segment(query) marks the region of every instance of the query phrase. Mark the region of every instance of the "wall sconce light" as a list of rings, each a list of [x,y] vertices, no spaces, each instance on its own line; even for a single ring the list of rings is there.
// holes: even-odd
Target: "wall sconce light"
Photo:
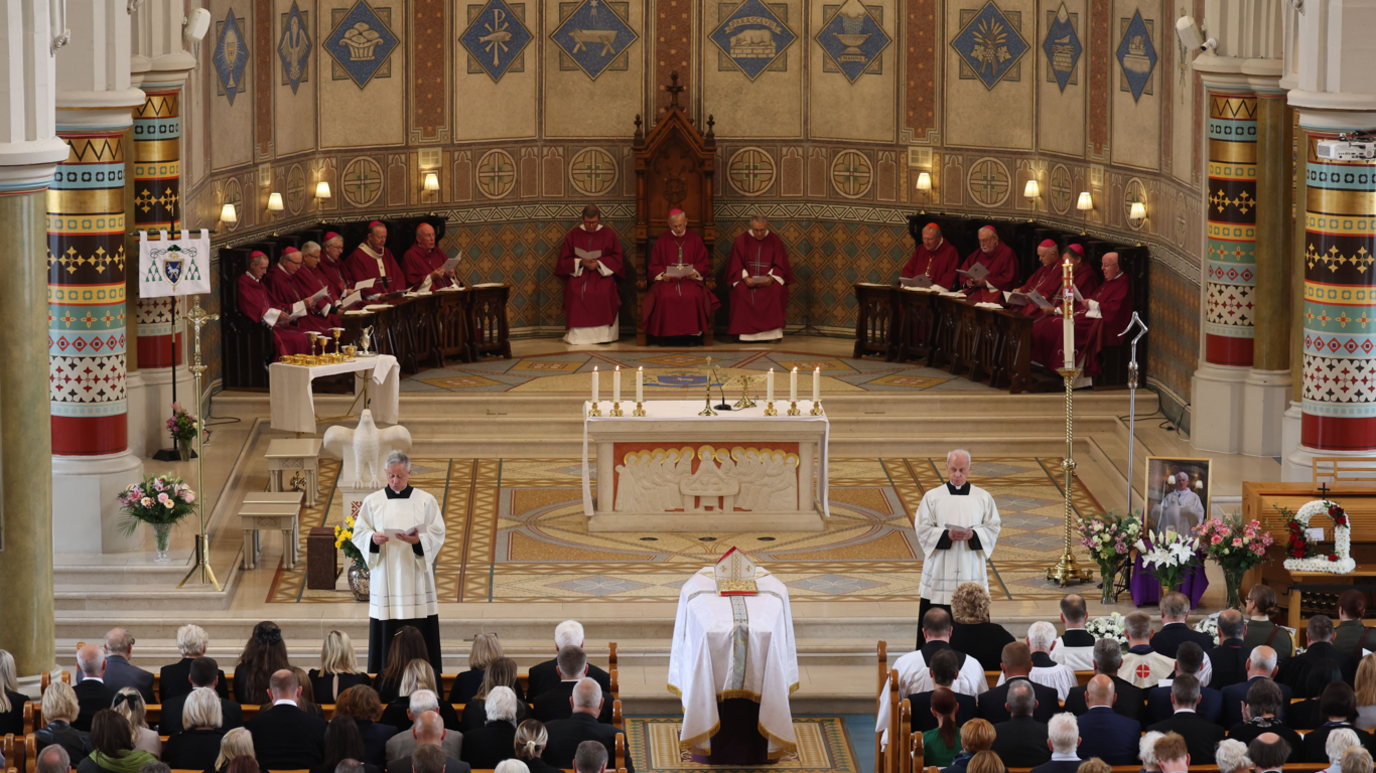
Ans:
[[[1093,201],[1090,191],[1083,191],[1079,194],[1076,209],[1082,212],[1087,212],[1093,209]],[[1082,226],[1081,236],[1086,236],[1087,232],[1085,226],[1087,222],[1088,215],[1086,213]]]
[[[279,212],[284,210],[284,204],[282,196],[279,192],[272,192],[270,194],[267,207],[269,211]]]
[[[931,175],[927,172],[922,172],[918,174],[916,182],[916,189],[924,193],[923,198],[924,207],[920,214],[925,214],[925,204],[929,203],[932,186]]]
[[[1027,180],[1025,186],[1023,196],[1029,200],[1035,200],[1040,198],[1040,189],[1038,181],[1035,178]]]
[[[429,192],[439,191],[440,187],[437,172],[431,171],[424,173],[423,190]]]
[[[1130,225],[1134,228],[1140,228],[1148,216],[1144,202],[1139,201],[1135,201],[1130,203],[1128,218]]]
[[[231,202],[227,202],[222,205],[220,216],[220,221],[222,224],[229,225],[237,224],[238,220],[236,205]]]
[[[320,199],[328,199],[332,197],[330,186],[328,182],[323,180],[319,182],[318,181],[315,192],[315,198]]]

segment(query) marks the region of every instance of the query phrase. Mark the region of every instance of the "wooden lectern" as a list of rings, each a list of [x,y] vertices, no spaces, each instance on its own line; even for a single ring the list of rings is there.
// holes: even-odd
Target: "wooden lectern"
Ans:
[[[635,320],[637,328],[637,345],[645,346],[646,336],[642,316],[642,300],[648,288],[647,272],[650,253],[655,240],[668,230],[667,217],[672,209],[681,209],[687,214],[688,229],[700,233],[709,255],[713,255],[716,236],[712,185],[715,171],[715,142],[713,117],[709,115],[706,135],[700,132],[679,103],[679,95],[685,88],[678,84],[678,72],[671,74],[671,84],[664,88],[671,96],[671,102],[655,126],[647,133],[642,132],[642,116],[636,115],[633,146],[635,159],[636,189],[636,254],[632,259],[635,263],[636,289]],[[704,345],[713,344],[713,332],[710,326],[704,332]],[[715,280],[710,276],[705,279],[708,291],[715,292]]]

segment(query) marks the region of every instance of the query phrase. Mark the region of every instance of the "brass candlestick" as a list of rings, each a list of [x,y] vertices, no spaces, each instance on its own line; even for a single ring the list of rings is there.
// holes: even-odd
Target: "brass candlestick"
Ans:
[[[813,406],[809,415],[816,416],[824,415],[824,411],[822,407],[822,403],[820,399],[816,401],[814,401]]]
[[[1055,581],[1063,588],[1071,583],[1089,582],[1092,578],[1092,571],[1080,569],[1071,551],[1071,520],[1074,515],[1072,500],[1073,471],[1077,467],[1073,455],[1073,383],[1080,372],[1081,368],[1063,368],[1056,371],[1064,378],[1065,388],[1066,440],[1066,453],[1061,465],[1064,472],[1064,539],[1063,552],[1057,564],[1047,569],[1046,577],[1050,581]],[[1104,582],[1112,582],[1112,578],[1105,578]]]
[[[620,406],[620,402],[614,402],[609,414],[612,417],[623,417],[624,414]]]
[[[797,405],[797,401],[791,401],[789,410],[787,412],[787,416],[797,416],[801,415],[801,412]]]
[[[636,407],[633,411],[633,417],[643,417],[646,415],[645,411],[641,402],[637,402]]]
[[[703,410],[696,415],[707,417],[719,415],[712,408],[711,402],[710,385],[710,378],[709,383],[705,391],[705,406]]]
[[[194,328],[194,359],[190,369],[193,374],[198,423],[196,439],[197,451],[197,486],[196,509],[198,514],[199,530],[195,537],[195,563],[177,587],[182,588],[199,570],[201,584],[211,584],[218,592],[221,588],[212,570],[210,563],[209,545],[204,508],[205,494],[204,487],[204,406],[202,398],[202,375],[206,368],[202,361],[201,350],[201,329],[210,322],[217,320],[220,316],[209,314],[202,309],[197,296],[195,303],[185,318]]]
[[[593,402],[592,406],[587,415],[590,417],[599,417],[604,416],[600,410],[598,402]]]
[[[767,403],[767,407],[763,415],[772,417],[778,415],[777,411],[774,406],[774,402],[772,400]]]
[[[751,399],[748,393],[748,389],[750,385],[750,377],[743,375],[740,377],[741,385],[741,397],[733,406],[736,410],[756,407],[756,402]]]

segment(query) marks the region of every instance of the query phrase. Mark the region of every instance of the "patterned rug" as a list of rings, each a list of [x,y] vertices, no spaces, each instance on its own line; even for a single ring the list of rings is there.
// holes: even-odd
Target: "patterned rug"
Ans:
[[[633,390],[635,369],[644,367],[646,392],[658,396],[681,396],[684,391],[702,392],[708,378],[708,356],[733,399],[739,395],[739,378],[744,375],[762,377],[772,367],[776,372],[776,390],[787,390],[786,373],[796,366],[800,372],[799,389],[805,397],[811,394],[813,368],[821,368],[823,394],[859,392],[966,391],[990,390],[987,386],[959,378],[941,370],[869,359],[859,360],[798,352],[718,349],[714,347],[683,350],[662,349],[589,351],[520,356],[508,360],[490,359],[470,364],[456,363],[444,368],[426,370],[401,382],[401,391],[411,393],[433,391],[580,394],[590,391],[590,374],[595,366],[601,370],[604,395],[612,393],[608,373],[619,365],[624,372],[623,390]],[[760,378],[758,391],[765,389]]]
[[[411,484],[434,494],[442,502],[448,535],[438,560],[437,587],[442,602],[674,601],[685,579],[734,545],[746,550],[789,586],[792,601],[917,601],[922,562],[911,523],[924,491],[943,484],[944,460],[927,458],[831,458],[830,498],[832,515],[823,532],[660,533],[588,533],[582,507],[578,459],[416,459]],[[989,578],[994,599],[1060,598],[1064,591],[1044,579],[1045,568],[1059,558],[1063,541],[1063,500],[1058,458],[991,458],[978,460],[971,479],[995,496],[1003,524]],[[278,568],[267,602],[353,603],[347,590],[305,590],[305,561],[292,570]],[[307,509],[301,517],[302,550],[309,527],[342,522],[342,502],[335,492],[340,462],[322,458],[320,506]],[[1077,512],[1097,512],[1101,506],[1077,479],[1071,498]],[[1093,567],[1084,549],[1074,544],[1077,559]]]
[[[681,717],[638,717],[625,719],[629,757],[638,773],[653,771],[689,771],[776,770],[803,773],[822,773],[829,770],[838,773],[859,773],[856,757],[844,720],[840,717],[795,717],[793,722],[797,741],[797,752],[788,754],[773,764],[761,766],[716,767],[693,762],[688,752],[678,750]]]

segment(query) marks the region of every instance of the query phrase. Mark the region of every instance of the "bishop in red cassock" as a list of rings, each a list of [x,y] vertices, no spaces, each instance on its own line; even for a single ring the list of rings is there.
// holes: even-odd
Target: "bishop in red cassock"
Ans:
[[[1029,293],[1035,290],[1045,299],[1054,303],[1060,290],[1061,276],[1061,266],[1058,256],[1057,246],[1054,240],[1046,239],[1037,247],[1037,254],[1040,262],[1038,268],[1022,287],[1017,288],[1018,292]],[[1038,305],[1030,301],[1016,308],[1018,312],[1029,316],[1039,316],[1044,312]],[[1079,245],[1071,245],[1068,251],[1079,247]]]
[[[326,298],[311,302],[310,297],[316,290],[309,291],[299,275],[304,266],[304,258],[296,248],[286,246],[276,266],[269,270],[263,279],[273,303],[284,308],[290,308],[297,302],[303,302],[307,313],[296,320],[296,326],[299,330],[324,332],[339,326],[337,316],[328,314],[330,303]]]
[[[290,326],[288,320],[290,309],[277,307],[273,305],[267,289],[262,283],[263,276],[267,273],[269,261],[264,253],[255,251],[251,255],[248,270],[238,278],[236,285],[236,300],[238,309],[251,319],[267,326],[273,330],[276,356],[310,353],[311,345],[307,336]]]
[[[955,289],[958,279],[957,270],[960,265],[960,259],[954,246],[945,240],[937,223],[929,223],[922,229],[922,238],[910,259],[901,272],[902,277],[913,278],[924,274],[936,285],[947,290]]]
[[[1088,263],[1084,261],[1084,251],[1082,247],[1077,251],[1072,251],[1069,256],[1072,263],[1072,280],[1074,285],[1079,291],[1082,298],[1089,298],[1096,292],[1101,283],[1100,278],[1093,267]],[[1072,245],[1073,248],[1080,245]]]
[[[1104,347],[1122,343],[1121,333],[1125,330],[1132,315],[1132,302],[1130,280],[1120,271],[1118,253],[1107,253],[1102,261],[1105,280],[1092,297],[1076,307],[1074,315],[1076,362],[1083,363],[1085,377],[1097,376],[1100,371],[1099,354]],[[1064,363],[1063,334],[1062,317],[1048,314],[1033,324],[1033,340],[1032,359],[1048,368],[1060,368]]]
[[[713,312],[719,305],[718,299],[706,287],[705,278],[710,272],[710,258],[701,236],[687,230],[687,214],[675,208],[668,217],[669,231],[657,239],[651,253],[647,275],[651,283],[642,303],[643,327],[650,336],[663,337],[700,335],[712,325]],[[690,267],[693,272],[690,276],[678,277],[666,276],[671,266]]]
[[[740,341],[778,341],[782,338],[789,292],[788,287],[794,280],[785,245],[777,235],[769,231],[767,220],[761,215],[754,215],[751,220],[750,229],[737,238],[731,251],[725,276],[731,287],[730,297],[731,301],[729,333],[738,336]]]
[[[303,265],[298,269],[294,277],[303,291],[307,293],[307,298],[322,289],[327,290],[322,303],[328,304],[328,308],[322,309],[323,313],[337,315],[345,309],[341,306],[342,297],[340,291],[343,285],[334,283],[325,272],[322,260],[322,250],[319,244],[307,241],[302,248]]]
[[[978,230],[979,248],[968,256],[962,265],[961,270],[969,271],[975,264],[983,264],[990,273],[981,280],[975,280],[960,274],[962,288],[968,299],[977,302],[1004,303],[1003,291],[1012,290],[1016,285],[1019,273],[1016,256],[1008,246],[1001,242],[994,227],[986,225]]]
[[[369,226],[367,238],[345,261],[344,272],[351,286],[368,279],[377,279],[372,288],[364,291],[364,297],[400,292],[407,289],[404,273],[391,253],[386,247],[387,230],[385,225],[374,220]]]
[[[566,318],[566,334],[563,340],[570,344],[593,344],[610,343],[619,337],[618,317],[620,304],[617,282],[623,271],[623,255],[618,236],[612,229],[600,224],[600,209],[591,203],[583,209],[581,224],[566,233],[554,274],[565,279],[564,306]]]
[[[428,223],[421,223],[416,230],[416,242],[403,254],[402,263],[408,287],[416,291],[426,291],[443,289],[453,286],[463,286],[456,280],[456,272],[452,269],[446,271],[442,268],[448,257],[443,250],[437,247],[435,229]]]
[[[331,286],[333,292],[341,300],[345,297],[350,286],[344,274],[344,265],[341,257],[344,247],[343,237],[335,232],[327,232],[320,255],[320,263],[317,269]]]

